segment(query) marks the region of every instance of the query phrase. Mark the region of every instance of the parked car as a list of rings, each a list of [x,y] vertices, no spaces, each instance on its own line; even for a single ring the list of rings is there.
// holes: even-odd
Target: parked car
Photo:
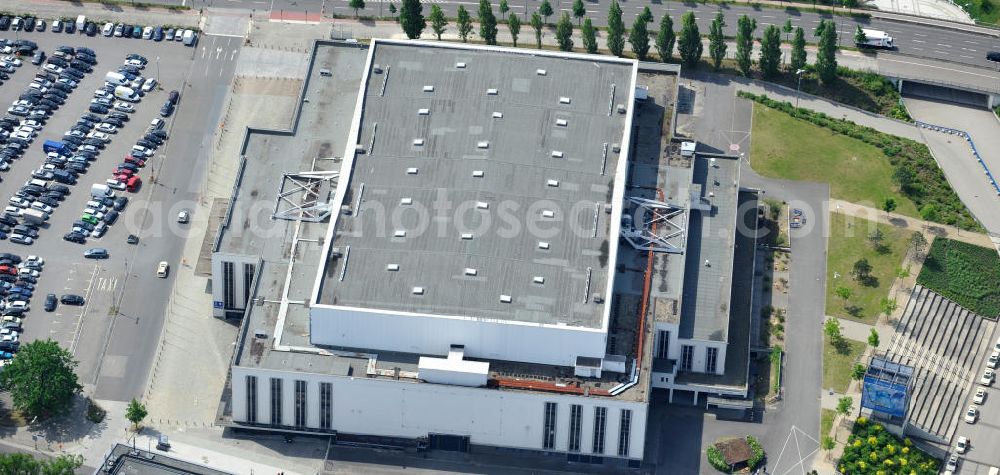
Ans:
[[[60,298],[60,302],[65,305],[74,305],[79,306],[84,304],[86,300],[82,296],[74,294],[65,294]]]

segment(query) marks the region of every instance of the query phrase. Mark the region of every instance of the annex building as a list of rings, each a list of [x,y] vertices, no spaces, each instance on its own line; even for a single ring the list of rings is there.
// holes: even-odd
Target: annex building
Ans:
[[[238,180],[215,239],[212,257],[214,316],[243,318],[232,364],[225,414],[231,427],[336,435],[342,441],[446,450],[488,450],[564,454],[569,461],[637,468],[643,461],[648,408],[653,387],[674,387],[685,372],[725,372],[729,297],[726,276],[733,266],[733,238],[722,235],[697,258],[713,260],[714,266],[696,273],[715,283],[689,290],[700,312],[683,319],[684,245],[671,255],[669,285],[620,299],[625,256],[645,259],[646,253],[619,236],[663,217],[638,213],[627,197],[639,64],[633,60],[578,54],[413,41],[373,40],[370,46],[318,42],[292,131],[248,131]],[[732,163],[705,159],[685,173],[673,174],[677,225],[706,209],[733,234],[738,175]],[[677,343],[684,338],[701,341],[696,357]],[[637,316],[631,304],[640,300],[654,317]],[[713,364],[705,361],[705,347],[717,348]],[[698,174],[716,185],[690,185]],[[722,305],[706,301],[724,294]]]

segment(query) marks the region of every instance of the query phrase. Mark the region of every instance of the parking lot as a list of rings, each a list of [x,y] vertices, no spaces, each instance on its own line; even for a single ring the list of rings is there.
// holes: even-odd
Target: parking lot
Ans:
[[[44,140],[59,140],[88,109],[95,90],[104,83],[105,74],[118,68],[130,53],[137,53],[149,59],[142,76],[158,78],[160,85],[134,104],[136,109],[90,166],[40,230],[37,241],[27,246],[0,240],[0,251],[43,256],[47,264],[34,292],[33,308],[25,323],[21,342],[50,337],[71,350],[80,362],[78,376],[87,389],[96,384],[94,395],[100,399],[126,400],[141,395],[162,325],[163,308],[169,295],[174,272],[186,263],[177,261],[187,228],[176,220],[178,211],[195,208],[213,146],[213,137],[232,76],[241,41],[237,38],[204,36],[194,48],[171,42],[46,32],[0,31],[0,38],[30,39],[49,55],[58,45],[93,48],[98,62],[47,121],[26,152],[6,171],[0,172],[0,198],[9,199],[45,161]],[[104,236],[79,244],[63,240],[90,201],[90,185],[104,182],[144,132],[152,119],[160,117],[159,111],[171,90],[181,91],[177,109],[166,121],[170,137],[138,172],[143,184],[136,192],[115,192],[129,197],[129,204]],[[38,68],[26,60],[0,87],[0,104],[12,104],[28,86]],[[46,293],[83,295],[87,302],[82,306],[60,306],[50,313],[41,309]],[[93,247],[107,248],[110,258],[99,260],[83,259],[84,250]],[[165,280],[155,276],[158,262],[167,261],[172,269]],[[137,246],[125,242],[129,233],[140,237]]]

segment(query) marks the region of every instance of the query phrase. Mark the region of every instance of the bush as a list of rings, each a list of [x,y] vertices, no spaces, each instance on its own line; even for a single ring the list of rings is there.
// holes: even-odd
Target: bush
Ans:
[[[938,473],[940,461],[912,446],[912,442],[908,439],[901,440],[888,432],[879,424],[860,416],[855,423],[842,455],[837,464],[839,472],[860,475],[883,473],[897,474],[934,475]]]
[[[746,440],[750,446],[751,450],[751,456],[747,463],[750,470],[754,470],[763,460],[765,456],[765,452],[762,446],[756,438],[750,435],[746,436]]]
[[[710,464],[716,469],[724,473],[731,473],[730,468],[726,463],[722,454],[713,444],[712,446],[708,447],[706,451],[707,458]]]
[[[893,178],[899,186],[902,193],[911,199],[926,220],[954,226],[967,230],[981,232],[983,229],[954,192],[926,145],[918,142],[884,133],[872,128],[858,125],[847,120],[834,118],[823,113],[795,107],[789,102],[778,102],[764,95],[757,95],[739,90],[739,96],[841,134],[861,141],[881,149],[894,169]]]
[[[101,423],[106,416],[106,411],[101,407],[93,400],[88,398],[88,405],[86,414],[86,418],[90,421],[96,424]]]
[[[917,282],[968,309],[987,318],[996,319],[1000,313],[1000,259],[995,250],[941,237],[935,239],[927,255]]]

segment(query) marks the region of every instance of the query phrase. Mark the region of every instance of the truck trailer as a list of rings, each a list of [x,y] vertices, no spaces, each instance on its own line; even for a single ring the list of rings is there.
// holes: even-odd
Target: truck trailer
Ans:
[[[865,40],[862,42],[856,41],[860,38],[855,38],[856,45],[860,48],[870,48],[893,49],[893,37],[889,36],[886,32],[878,30],[866,29],[861,29]]]

